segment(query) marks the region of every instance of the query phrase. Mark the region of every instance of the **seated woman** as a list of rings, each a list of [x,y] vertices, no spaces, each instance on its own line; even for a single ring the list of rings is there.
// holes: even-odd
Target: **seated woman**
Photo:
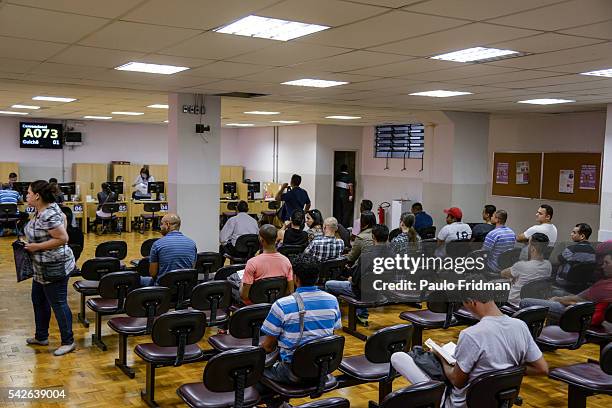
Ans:
[[[323,218],[321,213],[318,209],[314,209],[307,212],[305,218],[307,228],[308,240],[310,243],[315,237],[323,235]]]
[[[346,256],[348,260],[349,264],[353,264],[360,257],[362,249],[373,244],[372,229],[376,224],[376,217],[372,211],[365,211],[361,213],[360,220],[361,231],[356,237],[350,252]]]
[[[304,224],[304,212],[297,208],[291,215],[291,220],[286,222],[278,234],[278,241],[283,245],[297,245],[305,247],[308,243],[308,233],[303,230]]]
[[[113,203],[117,201],[117,195],[113,192],[108,183],[102,183],[101,190],[97,195],[98,204],[96,213],[97,217],[102,218],[110,218],[112,214],[102,211],[102,205],[109,203]]]

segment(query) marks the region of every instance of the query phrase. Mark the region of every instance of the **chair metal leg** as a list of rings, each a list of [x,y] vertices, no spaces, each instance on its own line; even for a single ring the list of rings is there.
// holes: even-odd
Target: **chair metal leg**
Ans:
[[[135,373],[133,369],[127,365],[127,352],[128,336],[124,334],[119,334],[119,343],[118,347],[119,351],[119,358],[115,360],[115,365],[124,373],[130,378],[135,378]]]
[[[357,331],[357,327],[356,320],[357,320],[356,313],[356,308],[354,305],[348,304],[348,327],[344,326],[342,328],[343,331],[354,336],[355,337],[363,341],[367,340],[367,336]]]
[[[160,406],[155,402],[154,398],[155,384],[155,365],[152,363],[147,363],[146,370],[145,390],[141,391],[141,397],[144,401],[149,407],[156,408]]]
[[[382,404],[382,402],[386,396],[392,392],[392,389],[393,379],[389,379],[391,380],[383,380],[379,382],[379,388],[378,386],[379,391],[378,404]]]
[[[577,387],[568,384],[568,408],[586,408],[586,399],[589,394]]]
[[[92,333],[92,343],[94,344],[103,351],[107,351],[107,347],[102,340],[102,329],[101,325],[102,321],[102,314],[96,312],[95,323],[95,331],[93,335]]]
[[[415,345],[422,346],[422,339],[423,327],[418,325],[413,324],[412,343],[412,347],[417,346]]]
[[[86,300],[86,295],[82,293],[80,295],[80,311],[77,316],[78,320],[83,326],[83,327],[88,328],[89,326],[89,322],[86,317],[86,306],[85,308]]]

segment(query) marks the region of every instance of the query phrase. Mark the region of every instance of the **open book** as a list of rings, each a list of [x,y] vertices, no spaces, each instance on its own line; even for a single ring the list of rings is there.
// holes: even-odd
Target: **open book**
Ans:
[[[423,343],[432,350],[436,351],[445,359],[448,364],[453,365],[456,363],[456,359],[454,358],[454,354],[456,347],[456,343],[450,342],[442,346],[438,345],[438,344],[430,338]]]

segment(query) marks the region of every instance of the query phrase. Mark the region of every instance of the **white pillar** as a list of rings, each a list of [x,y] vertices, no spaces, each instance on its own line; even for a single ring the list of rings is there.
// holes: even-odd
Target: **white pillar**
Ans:
[[[219,221],[220,139],[221,133],[220,119],[221,115],[221,97],[205,96],[203,105],[207,108],[205,115],[183,113],[183,105],[194,105],[194,94],[169,94],[168,154],[168,197],[170,211],[178,214],[182,220],[181,231],[196,242],[198,251],[218,251]],[[200,134],[195,132],[198,123],[210,126],[210,130]]]
[[[600,205],[600,227],[597,240],[601,241],[612,240],[612,104],[608,104],[607,109],[606,126],[601,175],[602,173]]]

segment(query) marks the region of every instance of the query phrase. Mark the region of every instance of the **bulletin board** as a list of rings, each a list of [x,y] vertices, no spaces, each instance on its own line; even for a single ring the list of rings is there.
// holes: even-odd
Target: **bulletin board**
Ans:
[[[494,156],[493,171],[491,183],[492,187],[492,195],[531,198],[540,198],[541,171],[542,161],[542,153],[515,153],[495,152]]]
[[[542,199],[546,199],[563,201],[598,204],[600,199],[601,167],[601,153],[544,153],[543,168]]]

